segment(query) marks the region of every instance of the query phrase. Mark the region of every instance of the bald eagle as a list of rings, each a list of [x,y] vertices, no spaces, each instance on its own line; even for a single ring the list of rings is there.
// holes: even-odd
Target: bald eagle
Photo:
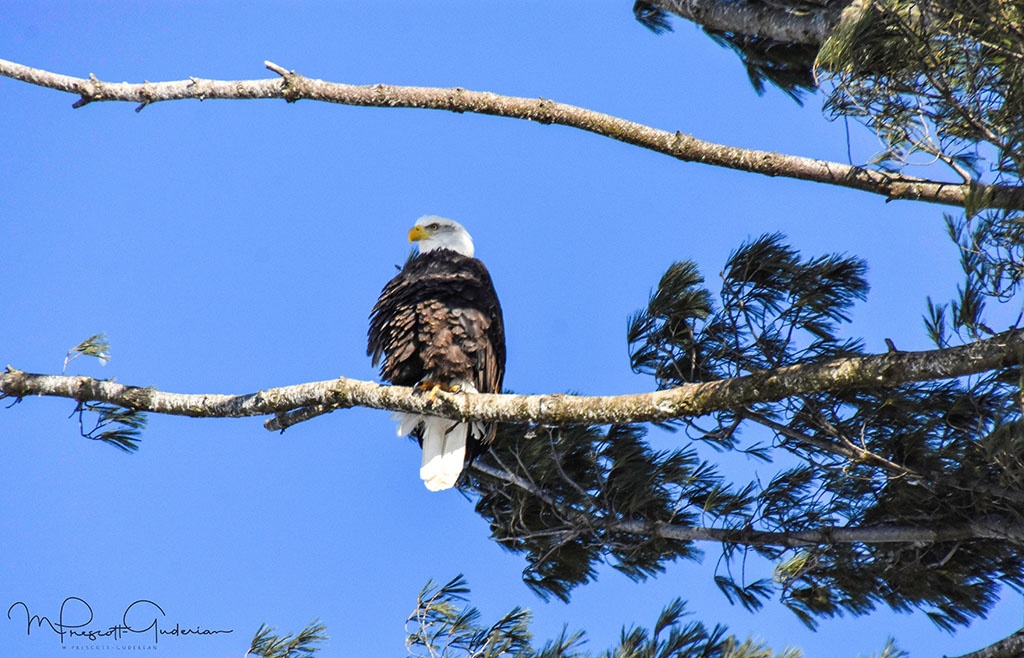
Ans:
[[[379,362],[382,379],[397,385],[418,387],[421,391],[442,390],[493,393],[501,392],[505,365],[505,348],[502,312],[489,273],[481,261],[475,258],[472,238],[459,222],[431,215],[420,218],[408,233],[409,240],[417,244],[417,252],[384,288],[370,316],[367,351],[375,367]],[[429,491],[453,488],[467,460],[495,437],[495,423],[475,422],[464,423],[438,417],[396,412],[393,416],[398,422],[397,435],[411,435],[419,440],[423,451],[420,475]]]

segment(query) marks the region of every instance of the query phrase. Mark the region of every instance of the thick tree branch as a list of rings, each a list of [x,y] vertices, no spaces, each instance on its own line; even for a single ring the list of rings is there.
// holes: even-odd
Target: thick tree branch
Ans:
[[[814,8],[808,5],[799,13],[770,3],[711,0],[649,0],[650,4],[691,21],[707,29],[739,34],[754,35],[780,42],[820,45],[840,18],[841,9],[822,7]]]
[[[236,417],[281,414],[312,406],[315,414],[355,406],[438,415],[454,418],[536,423],[549,425],[648,422],[693,416],[813,392],[883,387],[964,376],[1019,364],[1024,356],[1024,330],[1015,330],[963,346],[919,352],[895,352],[780,368],[713,382],[689,384],[667,390],[617,396],[528,395],[448,393],[441,391],[433,398],[415,394],[413,389],[345,378],[280,387],[242,395],[169,393],[86,377],[33,374],[11,369],[0,375],[0,395],[17,398],[40,395],[108,403],[148,412],[197,417]],[[269,430],[284,429],[278,416],[265,423]]]
[[[985,648],[966,654],[960,656],[957,658],[1019,658],[1024,655],[1024,630],[1021,630]]]
[[[607,532],[654,536],[686,542],[701,541],[763,547],[797,548],[810,546],[861,543],[872,544],[915,543],[935,543],[981,539],[1000,539],[1024,546],[1024,521],[995,517],[966,521],[960,524],[940,527],[927,527],[883,524],[845,527],[827,526],[803,531],[764,531],[751,528],[719,528],[625,520],[611,515],[601,522],[601,528]],[[475,461],[470,468],[526,490],[553,505],[558,504],[546,499],[543,490],[510,473]]]
[[[775,532],[741,528],[714,528],[651,524],[643,522],[625,521],[612,521],[609,530],[642,534],[655,534],[662,537],[684,541],[707,541],[752,546],[768,546],[792,548],[820,545],[863,543],[869,544],[920,543],[929,544],[980,539],[998,539],[1024,546],[1024,522],[997,518],[991,518],[943,527],[923,527],[908,525],[878,525],[843,527],[823,527],[810,530],[788,532],[784,531]]]
[[[1024,187],[955,184],[878,171],[840,163],[711,143],[683,133],[661,130],[602,113],[541,98],[522,98],[456,88],[403,87],[382,84],[358,86],[307,78],[266,61],[266,66],[283,77],[265,80],[219,81],[194,78],[183,81],[135,84],[102,82],[93,75],[88,79],[75,78],[0,60],[0,75],[81,96],[74,108],[98,101],[126,101],[139,103],[137,110],[157,101],[188,99],[251,99],[280,98],[292,102],[303,99],[359,106],[416,108],[478,113],[569,126],[671,156],[682,161],[696,162],[771,176],[780,176],[862,190],[894,199],[909,199],[963,207],[969,198],[976,208],[1024,208]]]

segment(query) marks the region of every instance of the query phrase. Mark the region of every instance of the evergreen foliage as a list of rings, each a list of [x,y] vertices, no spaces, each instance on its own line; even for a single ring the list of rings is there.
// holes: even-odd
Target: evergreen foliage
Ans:
[[[557,638],[535,648],[530,628],[533,613],[518,606],[490,625],[482,624],[480,611],[468,604],[469,588],[461,574],[443,585],[430,582],[419,592],[416,606],[406,620],[406,646],[409,655],[419,658],[800,658],[803,652],[789,647],[776,653],[762,642],[750,638],[740,641],[721,624],[710,628],[697,621],[684,621],[689,614],[682,600],[676,599],[663,609],[652,628],[636,626],[622,628],[617,645],[598,653],[585,650],[586,636],[583,631],[569,632],[565,628]],[[296,635],[277,635],[272,628],[261,625],[246,655],[256,658],[311,658],[319,652],[321,643],[327,639],[324,625],[315,620]],[[879,658],[902,658],[907,655],[890,638],[879,654]]]
[[[695,559],[700,555],[690,543],[643,531],[643,527],[665,524],[696,525],[700,519],[714,518],[724,524],[738,522],[738,515],[753,503],[748,491],[730,489],[710,463],[699,461],[694,450],[653,451],[643,440],[644,430],[635,426],[613,426],[604,431],[595,427],[529,428],[520,425],[502,427],[492,449],[478,458],[477,468],[470,471],[470,485],[478,496],[476,511],[490,523],[493,538],[508,550],[526,554],[525,582],[541,596],[553,595],[567,601],[572,588],[596,578],[596,565],[605,560],[630,578],[641,579],[662,571],[666,562],[678,559]],[[641,529],[625,527],[623,521],[640,524]]]
[[[84,438],[100,441],[126,452],[133,452],[138,449],[142,431],[146,428],[148,420],[146,414],[137,410],[110,404],[86,402],[78,405],[74,413],[78,416],[80,432]],[[89,431],[85,429],[85,413],[96,414],[93,426]]]
[[[282,635],[275,633],[275,628],[262,624],[255,635],[247,652],[245,658],[252,656],[256,658],[310,658],[318,653],[321,644],[329,639],[326,633],[326,626],[315,619],[298,633]]]
[[[1018,367],[958,380],[838,394],[822,393],[679,422],[689,436],[729,449],[752,450],[740,440],[740,429],[754,423],[773,432],[772,451],[800,461],[762,489],[752,489],[758,512],[750,521],[790,531],[815,527],[924,527],[942,529],[982,520],[1019,520],[1024,498],[1024,436],[1021,423],[1021,371]],[[869,166],[896,173],[915,167],[940,165],[951,182],[994,184],[1020,188],[1024,140],[1024,5],[996,0],[856,0],[845,4],[842,16],[813,59],[818,82],[827,83],[826,111],[831,117],[861,120],[883,146]],[[867,292],[862,269],[849,259],[831,259],[834,277],[796,260],[778,238],[768,237],[739,249],[727,266],[718,303],[712,304],[692,264],[675,264],[664,277],[647,308],[631,321],[629,337],[634,370],[653,375],[662,387],[713,380],[769,368],[861,353],[860,342],[842,339],[835,330],[847,320],[849,305]],[[795,551],[751,548],[777,562],[775,581],[788,605],[806,622],[847,611],[860,615],[883,603],[897,610],[924,608],[936,624],[949,630],[987,612],[996,599],[999,582],[1022,587],[1021,538],[930,543],[824,544]],[[948,303],[928,300],[924,327],[940,349],[981,339],[1021,324],[1020,286],[1024,273],[1024,203],[995,210],[981,193],[970,196],[961,215],[945,215],[949,234],[960,252],[964,280]],[[821,292],[834,298],[805,305],[797,271],[820,279]],[[792,12],[814,10],[801,1],[773,0],[771,6]],[[637,18],[650,23],[651,10]]]
[[[740,642],[721,625],[710,628],[699,622],[684,622],[685,604],[678,599],[670,603],[661,613],[652,629],[640,627],[623,628],[617,645],[597,654],[584,650],[585,636],[583,632],[568,633],[564,628],[559,637],[538,648],[533,646],[529,626],[532,616],[528,610],[515,608],[492,625],[481,625],[479,611],[465,603],[469,592],[464,579],[460,576],[441,586],[429,582],[419,594],[416,607],[407,620],[407,645],[410,655],[425,658],[503,658],[739,658],[800,658],[799,650],[789,649],[776,653],[762,643],[750,639]],[[896,658],[901,654],[890,641],[882,655]]]
[[[416,607],[406,621],[406,645],[411,656],[477,656],[481,658],[532,655],[531,636],[528,629],[531,617],[529,611],[517,607],[489,626],[480,626],[480,613],[477,609],[462,605],[467,599],[469,591],[463,578],[459,576],[440,587],[430,581],[419,593]],[[568,647],[575,643],[574,638],[561,643]]]
[[[875,156],[875,165],[894,172],[912,166],[942,163],[954,181],[1020,186],[1024,149],[1024,5],[996,0],[859,0],[848,9],[818,55],[818,67],[829,74],[832,85],[825,107],[832,117],[851,117],[861,121],[881,140],[882,150]],[[961,250],[965,281],[952,307],[952,329],[964,330],[970,338],[992,332],[980,320],[986,296],[1008,302],[1018,290],[1022,278],[1024,202],[1008,209],[992,209],[982,193],[969,198],[962,216],[946,216],[952,238]]]
[[[835,115],[859,117],[882,139],[884,149],[877,159],[880,164],[897,168],[913,163],[944,162],[958,176],[970,181],[982,176],[1001,182],[1018,180],[1024,155],[1024,65],[1024,8],[1018,3],[990,0],[859,0],[847,10],[817,56],[818,67],[832,74],[835,85],[825,107]]]
[[[480,457],[469,486],[478,493],[477,511],[490,522],[493,538],[508,549],[526,554],[525,581],[537,591],[566,599],[573,586],[592,580],[602,560],[636,580],[660,572],[668,562],[700,556],[684,531],[699,528],[739,531],[723,539],[724,557],[716,581],[729,599],[754,609],[775,592],[810,627],[821,617],[868,613],[881,603],[899,611],[923,608],[938,626],[949,629],[985,614],[996,600],[1000,583],[1024,587],[1024,567],[1019,540],[978,539],[921,544],[912,542],[840,543],[827,540],[829,528],[952,528],[980,520],[1017,520],[1024,498],[1024,440],[1020,428],[1019,367],[971,379],[913,384],[887,389],[825,392],[673,422],[691,440],[784,465],[772,480],[726,481],[711,462],[700,460],[696,442],[668,452],[651,449],[639,427],[504,428],[491,451]],[[628,334],[634,370],[653,375],[661,388],[740,376],[756,371],[863,354],[861,343],[840,335],[855,302],[867,296],[864,262],[841,254],[804,259],[777,234],[754,239],[733,253],[723,270],[721,290],[713,297],[693,263],[677,263],[666,271],[646,308],[631,318]],[[776,562],[775,583],[734,578],[733,568],[751,551]],[[743,531],[793,533],[823,529],[825,539],[796,549],[744,537]],[[770,446],[745,442],[740,430],[752,424],[768,429],[773,438]]]

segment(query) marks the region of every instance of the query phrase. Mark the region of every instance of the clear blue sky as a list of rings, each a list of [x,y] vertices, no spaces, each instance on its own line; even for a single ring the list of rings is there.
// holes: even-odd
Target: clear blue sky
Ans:
[[[130,104],[95,104],[73,111],[71,96],[0,78],[0,363],[35,372],[59,372],[65,351],[89,335],[106,331],[114,348],[106,368],[83,357],[69,371],[177,392],[236,393],[334,377],[375,378],[364,352],[367,315],[380,290],[407,255],[406,231],[420,214],[448,215],[466,224],[493,276],[506,311],[509,359],[505,385],[518,392],[608,394],[650,390],[653,382],[628,370],[625,324],[672,261],[693,258],[713,283],[729,252],[749,237],[781,230],[808,256],[839,250],[868,259],[872,291],[849,328],[877,352],[891,336],[902,350],[926,347],[921,321],[926,295],[946,300],[959,280],[955,252],[944,236],[941,208],[685,163],[571,129],[482,116],[267,101],[162,102],[136,114]],[[404,656],[403,624],[423,583],[465,574],[486,620],[519,604],[534,610],[539,642],[567,627],[587,629],[594,651],[613,643],[621,625],[652,624],[662,606],[681,595],[699,619],[818,656],[867,656],[892,635],[916,656],[962,653],[1003,637],[1022,625],[1022,599],[1008,591],[990,618],[951,638],[918,613],[825,621],[813,634],[777,604],[755,615],[728,605],[711,581],[718,549],[708,544],[704,563],[675,563],[660,577],[637,585],[607,567],[567,605],[540,601],[520,581],[524,560],[489,541],[487,526],[457,492],[431,494],[419,483],[416,446],[396,437],[387,412],[344,410],[274,435],[258,420],[197,420],[152,416],[139,453],[129,456],[80,438],[67,400],[32,399],[0,412],[0,611],[21,600],[36,614],[56,617],[66,596],[88,600],[99,628],[116,623],[127,604],[147,598],[167,611],[163,624],[235,630],[212,638],[164,638],[156,652],[122,652],[115,655],[241,656],[261,621],[292,632],[319,616],[333,636],[324,656]],[[62,73],[118,81],[267,78],[264,59],[330,81],[448,86],[551,98],[724,143],[846,161],[845,126],[823,120],[818,96],[801,108],[776,91],[757,98],[736,59],[682,20],[673,34],[657,37],[632,20],[630,0],[610,2],[142,3],[0,2],[0,57]],[[61,655],[58,638],[38,629],[27,637],[20,608],[0,621],[0,655],[32,658]],[[851,125],[853,159],[864,162],[874,150],[871,136]],[[743,466],[769,478],[772,466]]]

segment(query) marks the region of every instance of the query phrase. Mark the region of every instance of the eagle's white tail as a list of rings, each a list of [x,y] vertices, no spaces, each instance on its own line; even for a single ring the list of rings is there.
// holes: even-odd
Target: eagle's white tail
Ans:
[[[423,452],[420,476],[427,488],[432,491],[448,489],[455,485],[462,470],[465,458],[467,434],[469,427],[469,423],[461,423],[437,417],[426,417],[423,423]]]
[[[424,416],[402,412],[394,412],[391,417],[398,421],[397,434],[403,436],[411,434],[419,427],[422,446],[422,461],[419,475],[427,488],[432,491],[446,490],[454,487],[463,469],[466,454],[467,440],[471,432],[473,437],[477,439],[483,435],[484,424],[477,422],[461,422],[434,416]],[[461,381],[453,384],[461,390],[474,393],[478,390],[472,383]]]
[[[452,488],[456,483],[463,468],[465,459],[467,438],[471,424],[438,417],[417,415],[398,412],[393,415],[398,422],[397,435],[402,436],[412,433],[417,426],[421,426],[422,448],[422,461],[420,471],[420,476],[428,490],[437,491]]]

